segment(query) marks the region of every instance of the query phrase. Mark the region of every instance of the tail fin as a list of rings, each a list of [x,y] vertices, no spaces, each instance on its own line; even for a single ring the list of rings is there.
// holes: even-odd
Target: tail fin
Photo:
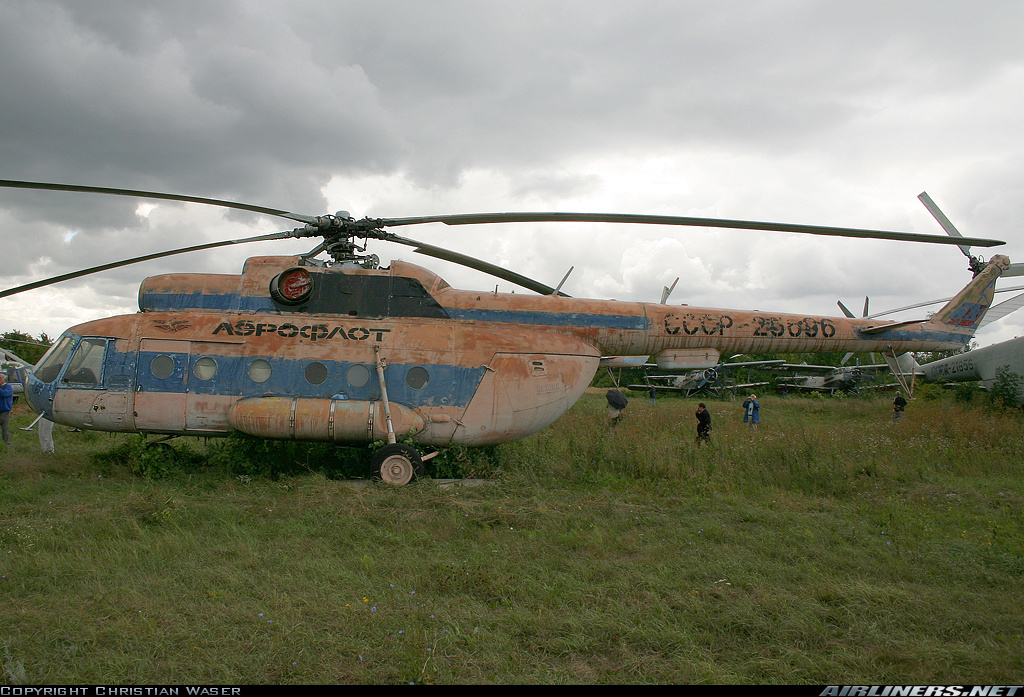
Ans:
[[[974,279],[928,321],[933,327],[963,337],[964,344],[973,336],[993,301],[996,281],[1001,273],[1010,266],[1010,259],[1003,255],[995,255],[974,278]]]

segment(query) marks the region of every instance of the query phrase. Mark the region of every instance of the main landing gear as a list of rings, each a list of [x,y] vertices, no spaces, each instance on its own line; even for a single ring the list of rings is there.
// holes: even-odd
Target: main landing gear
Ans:
[[[412,481],[415,477],[422,476],[425,471],[422,458],[416,450],[408,445],[397,443],[393,443],[384,446],[374,454],[371,463],[370,475],[375,478],[379,477],[382,481],[396,485],[405,485]]]

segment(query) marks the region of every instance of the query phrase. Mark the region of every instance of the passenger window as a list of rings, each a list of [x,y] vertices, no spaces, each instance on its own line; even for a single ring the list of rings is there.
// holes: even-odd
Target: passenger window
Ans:
[[[327,368],[323,363],[315,362],[308,365],[305,370],[305,378],[311,385],[319,385],[326,381],[328,374]]]
[[[271,366],[268,361],[261,359],[256,359],[249,365],[248,374],[250,379],[257,383],[262,383],[268,380],[271,375]]]
[[[193,370],[196,377],[201,380],[209,380],[213,378],[217,371],[217,362],[212,358],[204,356],[198,359],[195,364]]]
[[[406,376],[406,383],[412,388],[418,390],[423,389],[427,384],[429,380],[429,375],[425,368],[417,366],[410,369]]]
[[[347,379],[350,385],[357,388],[365,386],[369,382],[370,376],[370,371],[364,364],[353,364],[348,370],[346,374]]]
[[[153,358],[150,369],[153,376],[159,379],[166,379],[173,375],[175,367],[174,359],[170,356],[165,354],[161,354]]]

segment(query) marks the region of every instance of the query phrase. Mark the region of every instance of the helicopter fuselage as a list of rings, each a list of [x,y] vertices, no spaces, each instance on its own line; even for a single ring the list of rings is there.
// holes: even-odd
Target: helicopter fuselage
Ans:
[[[590,384],[603,355],[651,355],[663,367],[714,367],[724,353],[944,350],[963,347],[989,304],[1000,264],[992,264],[933,319],[922,323],[887,323],[874,320],[698,308],[687,306],[459,290],[421,267],[396,261],[387,269],[305,266],[300,257],[253,257],[240,275],[170,274],[145,279],[139,291],[140,312],[88,322],[69,329],[39,363],[27,383],[26,396],[36,410],[56,422],[84,429],[178,435],[224,435],[236,431],[267,438],[344,442],[367,442],[403,436],[427,445],[487,445],[523,438],[549,425],[571,407]]]

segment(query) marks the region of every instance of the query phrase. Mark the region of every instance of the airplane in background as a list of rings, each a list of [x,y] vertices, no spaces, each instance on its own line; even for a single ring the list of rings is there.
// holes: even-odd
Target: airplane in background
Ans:
[[[6,376],[8,383],[12,386],[15,396],[24,393],[24,386],[28,371],[31,370],[32,366],[12,352],[0,347],[0,368]]]
[[[777,388],[792,389],[833,393],[838,391],[849,392],[859,389],[863,383],[875,377],[878,373],[888,371],[890,365],[884,364],[845,366],[810,365],[803,363],[799,364],[784,364],[778,369],[794,371],[792,375],[776,377],[774,383]]]
[[[630,389],[645,390],[652,389],[683,393],[687,396],[697,393],[706,392],[717,394],[723,391],[744,390],[769,385],[768,381],[737,383],[734,379],[726,376],[742,368],[752,369],[757,368],[765,369],[778,366],[786,362],[782,359],[739,362],[722,362],[708,368],[692,370],[679,374],[645,375],[645,385],[629,385]]]

